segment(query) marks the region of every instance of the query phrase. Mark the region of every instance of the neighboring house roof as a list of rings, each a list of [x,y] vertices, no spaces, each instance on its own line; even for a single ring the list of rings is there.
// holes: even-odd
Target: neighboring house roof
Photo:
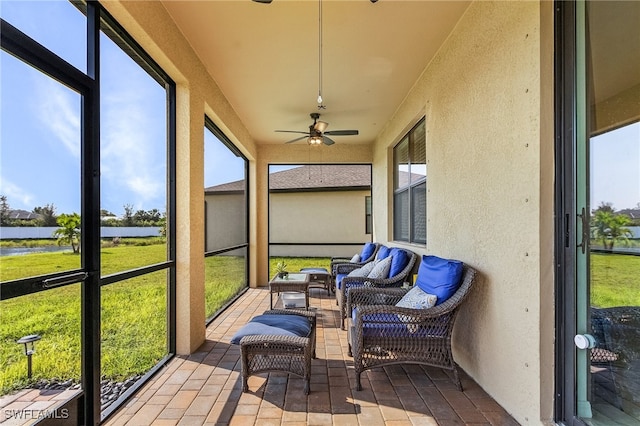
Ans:
[[[306,165],[269,174],[269,190],[275,192],[328,191],[370,189],[371,185],[371,166],[367,165]],[[205,188],[205,194],[213,194],[237,192],[245,191],[245,180],[239,180]]]
[[[7,218],[15,220],[32,220],[41,219],[42,215],[24,210],[18,209],[13,210],[7,210]]]
[[[630,209],[623,209],[619,211],[615,212],[621,214],[625,214],[631,218],[632,219],[639,219],[640,217],[640,208],[634,208]]]

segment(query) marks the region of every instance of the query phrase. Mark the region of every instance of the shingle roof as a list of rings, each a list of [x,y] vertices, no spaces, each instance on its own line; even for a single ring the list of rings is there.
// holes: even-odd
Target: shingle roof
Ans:
[[[285,191],[298,190],[298,191],[347,189],[352,188],[369,188],[371,184],[371,167],[367,165],[306,165],[269,174],[269,187],[271,191]],[[245,181],[241,180],[204,188],[206,194],[226,192],[241,191],[245,189]]]
[[[37,213],[31,212],[25,210],[17,209],[7,211],[7,216],[9,219],[22,220],[30,220],[41,219],[43,216]]]

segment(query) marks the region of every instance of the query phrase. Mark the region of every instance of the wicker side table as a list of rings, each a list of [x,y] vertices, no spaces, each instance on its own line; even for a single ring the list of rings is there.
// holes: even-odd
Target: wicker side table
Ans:
[[[303,310],[270,310],[264,312],[265,315],[276,314],[297,315],[306,317],[311,323],[311,334],[307,337],[299,337],[283,335],[256,335],[246,336],[241,339],[242,387],[244,392],[248,391],[247,379],[251,375],[264,372],[281,371],[295,374],[302,377],[305,382],[304,392],[309,395],[310,387],[311,359],[316,357],[315,351],[316,345],[316,316],[315,312]]]
[[[273,293],[277,295],[284,292],[295,292],[304,293],[305,297],[305,308],[308,309],[309,305],[309,275],[305,273],[289,273],[286,277],[282,278],[276,275],[269,283],[270,293],[270,309],[273,309]]]

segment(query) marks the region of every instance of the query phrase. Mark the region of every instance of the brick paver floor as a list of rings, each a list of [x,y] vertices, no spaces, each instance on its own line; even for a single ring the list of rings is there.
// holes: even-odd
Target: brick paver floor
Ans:
[[[312,360],[311,393],[306,397],[302,379],[294,375],[272,373],[249,377],[249,393],[241,392],[240,347],[228,344],[234,333],[251,318],[269,308],[269,294],[267,289],[250,289],[207,328],[206,341],[195,353],[187,357],[177,357],[122,408],[107,421],[107,425],[288,425],[361,425],[366,426],[389,425],[517,425],[513,418],[462,371],[463,393],[457,390],[443,370],[413,365],[386,367],[365,372],[362,376],[363,391],[356,391],[352,358],[347,355],[346,331],[340,329],[338,312],[334,297],[329,297],[323,289],[311,289],[311,308],[316,310],[318,317],[317,344],[317,359]]]

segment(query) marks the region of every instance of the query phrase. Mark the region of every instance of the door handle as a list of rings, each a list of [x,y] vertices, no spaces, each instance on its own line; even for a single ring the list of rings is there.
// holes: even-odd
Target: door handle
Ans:
[[[586,209],[583,207],[580,214],[576,214],[580,220],[581,226],[581,242],[576,246],[582,249],[581,250],[583,254],[586,252],[590,236],[590,231],[589,227],[590,223],[590,219],[586,212]]]
[[[84,272],[75,273],[58,277],[52,278],[47,279],[42,282],[44,288],[52,288],[83,281],[88,277],[88,273]]]
[[[595,348],[596,344],[596,340],[592,335],[588,334],[577,334],[574,338],[574,342],[576,347],[583,350],[587,349],[591,349]]]

